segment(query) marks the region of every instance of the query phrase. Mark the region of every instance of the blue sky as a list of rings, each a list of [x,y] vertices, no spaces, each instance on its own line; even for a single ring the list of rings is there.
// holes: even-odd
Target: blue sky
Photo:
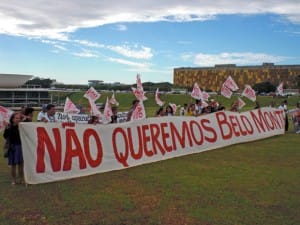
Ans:
[[[144,2],[132,0],[121,2],[114,0],[105,3],[101,1],[87,0],[42,1],[38,0],[12,0],[0,2],[0,73],[27,74],[43,78],[50,78],[68,84],[87,84],[88,80],[94,79],[106,82],[119,82],[128,84],[135,83],[136,74],[139,73],[143,82],[149,81],[156,82],[173,82],[173,69],[177,67],[205,67],[217,64],[232,63],[240,66],[245,65],[260,65],[264,62],[272,62],[278,65],[293,64],[300,64],[300,1],[296,0],[276,1],[278,0],[251,1],[223,0],[218,1],[204,0],[186,1],[167,0],[163,2],[154,0]]]

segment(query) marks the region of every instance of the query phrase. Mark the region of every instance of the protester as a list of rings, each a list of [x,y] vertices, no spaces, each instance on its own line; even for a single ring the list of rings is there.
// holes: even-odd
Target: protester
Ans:
[[[210,114],[212,111],[212,107],[209,105],[207,106],[203,108],[202,107],[202,111],[201,115],[203,115]]]
[[[202,107],[203,109],[202,104],[202,100],[200,99],[196,99],[195,104],[195,108],[196,116],[197,116],[201,115],[202,111]]]
[[[157,117],[161,117],[165,115],[165,111],[164,107],[161,107],[156,111],[155,116]]]
[[[284,110],[285,114],[285,131],[288,131],[289,125],[288,116],[287,109],[288,111],[287,106],[287,100],[284,100],[284,102],[283,100],[278,108]]]
[[[12,180],[11,184],[14,185],[17,183],[17,168],[18,170],[18,179],[19,177],[18,183],[24,183],[23,164],[24,164],[23,159],[22,149],[21,142],[18,125],[21,121],[21,113],[13,113],[11,117],[10,116],[9,124],[6,124],[6,128],[3,135],[5,139],[9,142],[8,163],[11,167],[11,174]]]
[[[295,122],[296,124],[294,125],[298,125],[296,127],[296,133],[299,134],[300,132],[300,102],[298,102],[296,106],[297,108],[297,112],[295,114]]]
[[[118,123],[118,109],[115,105],[114,107],[113,105],[112,110],[111,123]]]
[[[24,112],[25,120],[24,118],[23,122],[32,122],[33,120],[33,116],[34,108],[30,107],[29,107],[25,109],[25,114]]]
[[[224,105],[221,103],[219,103],[218,106],[217,111],[224,111],[226,109]]]
[[[22,105],[20,109],[20,113],[21,121],[24,121],[26,119],[25,112],[25,111],[27,107],[24,105]]]
[[[235,112],[239,112],[238,106],[238,102],[236,101],[234,101],[231,106],[230,111]]]
[[[45,104],[42,106],[42,110],[38,113],[37,120],[39,122],[41,122],[43,117],[45,117],[47,113],[47,104]]]
[[[219,104],[216,100],[212,99],[209,101],[209,105],[211,108],[211,112],[215,112],[218,111]]]
[[[186,115],[189,116],[196,116],[197,115],[195,105],[196,104],[193,103],[189,104],[189,105],[187,109]]]
[[[55,105],[51,104],[48,104],[46,108],[46,112],[47,111],[45,116],[43,117],[42,117],[41,121],[44,122],[56,122],[55,116],[56,110]]]
[[[188,104],[186,103],[184,103],[184,106],[180,108],[180,116],[185,116],[187,112],[188,106]]]
[[[138,105],[139,103],[139,99],[138,101],[137,99],[133,101],[132,104],[132,105],[127,115],[127,117],[126,121],[130,121],[131,119],[131,117],[135,109]]]
[[[97,116],[91,116],[88,122],[88,124],[92,124],[97,125],[95,124],[100,124],[99,117]]]
[[[289,111],[289,112],[291,116],[292,121],[293,121],[295,132],[298,134],[300,134],[300,103],[299,101],[296,105],[296,108]]]
[[[171,105],[167,105],[165,111],[165,115],[168,116],[173,116],[174,114],[174,113],[173,109]]]

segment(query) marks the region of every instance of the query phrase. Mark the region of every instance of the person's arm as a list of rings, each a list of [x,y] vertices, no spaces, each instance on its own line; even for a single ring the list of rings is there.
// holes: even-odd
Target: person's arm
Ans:
[[[131,115],[132,117],[133,110],[131,110],[127,113],[127,117],[126,121],[130,121],[131,119]]]
[[[5,121],[4,120],[5,131],[4,129],[3,137],[6,139],[9,137],[10,130],[8,125],[10,125]]]

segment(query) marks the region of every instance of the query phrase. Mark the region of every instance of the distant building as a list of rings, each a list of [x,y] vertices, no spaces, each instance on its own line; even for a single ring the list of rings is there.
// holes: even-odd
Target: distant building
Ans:
[[[241,90],[243,90],[245,83],[252,86],[257,83],[265,82],[269,82],[276,86],[281,82],[283,82],[285,86],[290,88],[294,87],[300,76],[300,65],[275,65],[272,63],[264,63],[260,66],[237,66],[234,64],[224,64],[216,65],[213,67],[207,67],[189,68],[191,67],[174,68],[173,84],[176,86],[183,87],[192,88],[195,82],[197,82],[201,89],[206,90],[216,91],[220,91],[222,85],[229,75],[233,78]]]
[[[6,74],[0,74],[0,105],[6,107],[35,106],[40,106],[43,104],[53,103],[54,101],[53,93],[59,91],[52,89],[45,88],[41,88],[37,85],[33,85],[23,86],[27,81],[33,77],[32,75],[28,75]],[[61,90],[59,92],[69,92],[65,91]]]
[[[101,84],[103,84],[103,81],[101,80],[88,80],[88,86],[95,86]]]

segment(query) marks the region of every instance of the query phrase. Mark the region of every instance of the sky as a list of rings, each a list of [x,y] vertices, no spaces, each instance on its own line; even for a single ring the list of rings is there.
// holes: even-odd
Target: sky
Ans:
[[[101,80],[106,83],[119,82],[132,85],[136,80],[136,74],[140,74],[142,82],[168,82],[173,83],[173,69],[180,67],[212,67],[216,64],[236,64],[237,66],[260,65],[264,62],[270,62],[280,65],[300,64],[300,0],[255,0],[251,1],[229,0],[191,0],[187,1],[171,0],[158,1],[154,0],[140,1],[134,0],[120,1],[112,0],[108,1],[86,0],[25,0],[1,0],[0,5],[0,73],[9,74],[25,74],[43,78],[49,78],[67,84],[87,84],[89,80]]]

